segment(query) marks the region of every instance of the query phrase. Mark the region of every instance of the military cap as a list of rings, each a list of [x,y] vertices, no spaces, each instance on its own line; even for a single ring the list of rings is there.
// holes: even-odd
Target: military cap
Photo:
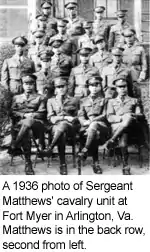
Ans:
[[[23,83],[30,82],[35,82],[37,78],[36,75],[32,74],[28,74],[23,76],[22,75],[22,79]]]
[[[83,28],[86,29],[87,28],[91,28],[93,21],[85,21],[83,24]]]
[[[99,76],[96,76],[92,75],[94,76],[91,75],[88,80],[87,83],[88,85],[92,85],[98,82],[100,82],[101,83],[103,79]]]
[[[40,59],[44,61],[44,60],[48,60],[52,58],[51,57],[55,54],[54,53],[52,50],[48,49],[45,47],[41,48],[41,49],[38,54],[38,55],[40,58]]]
[[[65,19],[61,19],[57,21],[57,26],[62,27],[66,27],[66,26],[68,22],[69,21]]]
[[[129,37],[133,35],[134,34],[136,34],[136,32],[134,28],[127,28],[129,29],[125,29],[122,33],[123,36],[125,37]]]
[[[78,53],[81,55],[89,55],[92,51],[93,50],[89,47],[83,47],[81,48],[80,48],[75,52]]]
[[[44,0],[43,2],[42,0],[41,7],[44,8],[42,7],[47,8],[51,8],[49,7],[53,5],[52,4],[50,0]]]
[[[38,14],[36,17],[36,19],[40,20],[41,21],[47,21],[47,17],[42,14]]]
[[[102,35],[98,35],[96,36],[95,37],[93,41],[95,45],[96,44],[101,41],[104,41],[104,36]]]
[[[103,6],[98,6],[93,10],[97,13],[103,13],[105,11],[105,7]]]
[[[116,13],[117,16],[120,17],[124,17],[126,15],[127,11],[128,10],[118,10]]]
[[[63,77],[58,77],[54,79],[53,78],[53,83],[55,87],[55,88],[61,86],[67,86],[68,85],[67,78]]]
[[[28,41],[24,36],[19,36],[17,37],[12,40],[12,44],[16,45],[20,45],[24,46],[27,45]]]
[[[58,38],[52,38],[49,43],[49,45],[55,48],[59,48],[62,44],[63,42],[64,41]]]
[[[112,55],[122,56],[124,49],[121,47],[115,47],[117,48],[113,48],[111,54],[112,52]]]
[[[45,32],[45,31],[41,29],[38,29],[33,32],[33,33],[36,38],[40,38],[44,36]]]
[[[65,3],[65,8],[69,9],[72,8],[76,7],[78,5],[78,1],[76,0],[66,0]]]
[[[120,75],[118,76],[114,79],[113,84],[117,87],[123,86],[127,86],[127,82],[126,77],[125,75]]]

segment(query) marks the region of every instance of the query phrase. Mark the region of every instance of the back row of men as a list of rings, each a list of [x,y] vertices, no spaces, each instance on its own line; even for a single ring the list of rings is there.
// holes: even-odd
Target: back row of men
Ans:
[[[137,91],[138,87],[137,83],[145,80],[147,72],[147,64],[145,50],[139,43],[137,39],[135,30],[129,24],[126,20],[126,10],[120,10],[116,12],[118,20],[117,24],[110,27],[104,17],[105,7],[101,6],[96,7],[94,11],[95,17],[94,22],[86,21],[82,18],[78,16],[78,5],[76,0],[67,0],[65,7],[67,10],[68,18],[62,20],[57,20],[51,16],[51,10],[52,6],[51,1],[47,0],[41,3],[41,14],[36,17],[31,27],[32,43],[23,37],[17,37],[12,41],[15,46],[16,54],[11,58],[5,60],[2,68],[1,81],[2,85],[9,89],[14,94],[22,93],[21,75],[26,72],[35,73],[37,77],[37,90],[40,94],[44,94],[46,87],[51,89],[51,82],[54,78],[62,76],[68,78],[70,95],[82,96],[86,96],[86,81],[93,71],[94,71],[103,78],[103,91],[108,95],[108,89],[111,89],[113,80],[121,71],[126,77],[128,82],[129,94],[133,96],[133,92]],[[24,56],[28,45],[28,57]]]

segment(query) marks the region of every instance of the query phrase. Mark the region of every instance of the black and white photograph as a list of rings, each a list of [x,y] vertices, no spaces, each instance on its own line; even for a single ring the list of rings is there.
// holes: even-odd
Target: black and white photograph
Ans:
[[[149,163],[150,103],[149,85],[150,75],[149,70],[150,58],[149,51],[150,47],[149,26],[150,22],[149,9],[149,0],[0,0],[0,175],[131,175],[150,175]]]

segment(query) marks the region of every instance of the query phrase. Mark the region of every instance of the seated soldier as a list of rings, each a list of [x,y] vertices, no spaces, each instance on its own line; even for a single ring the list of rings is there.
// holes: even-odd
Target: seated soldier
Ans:
[[[58,145],[58,148],[60,160],[60,174],[63,175],[67,175],[67,166],[65,158],[65,149],[66,143],[68,136],[73,137],[76,133],[80,126],[80,125],[77,118],[78,103],[76,99],[76,98],[69,97],[67,94],[67,82],[66,78],[60,77],[54,79],[55,92],[56,96],[48,100],[47,105],[47,118],[49,122],[52,127],[52,140],[48,150],[43,152],[44,157],[45,156],[50,156],[55,145]]]
[[[112,135],[111,139],[107,141],[106,146],[107,149],[110,149],[114,147],[115,142],[119,139],[119,145],[121,148],[123,164],[123,174],[126,175],[130,175],[130,168],[128,165],[128,143],[129,133],[133,133],[137,132],[137,139],[140,145],[143,135],[140,122],[143,117],[138,101],[136,98],[132,98],[128,96],[127,85],[127,83],[126,78],[121,77],[117,77],[115,81],[116,88],[117,90],[118,96],[114,99],[109,100],[108,104],[107,113],[107,118],[109,122],[110,124],[111,122]]]
[[[40,139],[43,137],[44,127],[43,121],[45,118],[45,114],[46,110],[45,103],[42,98],[39,94],[35,93],[36,77],[37,76],[33,75],[30,74],[23,77],[22,78],[24,93],[19,95],[14,96],[13,98],[11,110],[11,116],[13,125],[12,130],[12,142],[9,150],[9,154],[15,155],[16,154],[18,150],[18,146],[21,146],[24,152],[25,158],[25,173],[28,175],[33,175],[34,173],[33,168],[32,170],[31,155],[31,141],[29,133],[29,131],[31,128],[35,137]]]
[[[90,77],[88,81],[90,95],[82,100],[81,102],[80,109],[78,114],[79,120],[81,124],[81,131],[80,129],[81,137],[81,142],[85,137],[85,132],[86,134],[86,139],[85,146],[79,154],[79,157],[84,160],[87,158],[89,152],[91,152],[93,159],[93,171],[98,174],[102,174],[102,170],[99,164],[98,159],[98,147],[99,143],[104,144],[107,138],[108,134],[108,130],[106,118],[106,101],[103,97],[102,92],[102,83],[101,85],[102,80],[101,77],[97,76],[98,77]]]

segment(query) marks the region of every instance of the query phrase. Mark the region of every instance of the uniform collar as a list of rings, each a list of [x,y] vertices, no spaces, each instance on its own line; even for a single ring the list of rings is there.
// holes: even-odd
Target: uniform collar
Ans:
[[[124,98],[124,103],[130,100],[130,98],[127,94]],[[118,95],[116,99],[117,101],[122,103],[121,97]]]

